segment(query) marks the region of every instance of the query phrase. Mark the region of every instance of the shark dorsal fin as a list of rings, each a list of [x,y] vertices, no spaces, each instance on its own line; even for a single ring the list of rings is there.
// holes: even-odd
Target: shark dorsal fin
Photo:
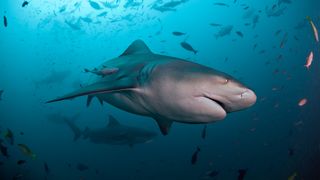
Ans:
[[[141,40],[135,40],[120,56],[134,55],[137,54],[145,54],[152,53],[146,44]]]
[[[109,115],[109,122],[107,126],[108,127],[112,127],[120,125],[120,123],[111,115]]]

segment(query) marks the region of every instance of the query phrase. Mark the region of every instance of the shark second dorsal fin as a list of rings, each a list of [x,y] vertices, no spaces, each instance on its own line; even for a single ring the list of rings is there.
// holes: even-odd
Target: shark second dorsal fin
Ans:
[[[111,115],[109,115],[109,121],[107,127],[112,127],[120,125],[120,123]]]
[[[152,53],[146,44],[141,40],[136,40],[119,56],[125,56],[129,55],[142,54]]]

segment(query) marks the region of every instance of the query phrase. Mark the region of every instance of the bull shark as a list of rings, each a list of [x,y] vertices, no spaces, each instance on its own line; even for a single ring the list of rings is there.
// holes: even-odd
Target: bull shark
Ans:
[[[82,137],[84,139],[88,139],[92,142],[96,144],[100,144],[121,145],[128,145],[131,147],[136,144],[143,143],[147,143],[153,140],[157,135],[155,132],[150,131],[135,127],[127,126],[119,123],[113,116],[109,115],[109,121],[106,127],[99,129],[92,129],[87,128],[83,131],[80,130],[73,121],[69,119],[65,119],[65,121],[74,133],[74,141]]]
[[[89,105],[93,97],[97,97],[100,102],[106,102],[112,105],[128,112],[144,116],[152,117],[158,124],[163,135],[167,135],[173,122],[197,124],[204,124],[218,121],[224,119],[228,113],[245,109],[256,103],[256,96],[254,92],[234,78],[224,73],[206,66],[185,60],[173,57],[156,54],[152,52],[142,40],[136,40],[118,57],[105,62],[97,69],[103,69],[107,67],[117,68],[119,70],[103,77],[95,75],[89,83],[81,88],[73,92],[46,102],[49,103],[70,99],[82,96],[88,96],[87,103]]]

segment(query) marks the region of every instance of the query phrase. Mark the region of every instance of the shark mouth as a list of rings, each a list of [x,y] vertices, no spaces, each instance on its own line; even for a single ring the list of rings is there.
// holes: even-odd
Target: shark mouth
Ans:
[[[204,96],[206,98],[214,102],[220,106],[220,107],[224,109],[225,112],[228,112],[228,109],[226,105],[222,102],[216,99],[210,98],[212,97]]]

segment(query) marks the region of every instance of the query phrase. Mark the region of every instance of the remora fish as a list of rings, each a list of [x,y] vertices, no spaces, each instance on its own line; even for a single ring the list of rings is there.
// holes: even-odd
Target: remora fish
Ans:
[[[81,96],[96,96],[103,100],[119,108],[132,113],[154,118],[157,122],[163,135],[167,135],[173,122],[204,124],[221,120],[225,118],[228,113],[241,110],[252,106],[256,101],[256,96],[254,92],[229,75],[205,66],[178,58],[156,54],[152,53],[143,41],[137,39],[127,48],[123,54],[118,57],[104,63],[101,67],[114,67],[120,69],[115,73],[104,77],[96,76],[88,85],[68,94],[46,102],[49,103],[75,98]]]

